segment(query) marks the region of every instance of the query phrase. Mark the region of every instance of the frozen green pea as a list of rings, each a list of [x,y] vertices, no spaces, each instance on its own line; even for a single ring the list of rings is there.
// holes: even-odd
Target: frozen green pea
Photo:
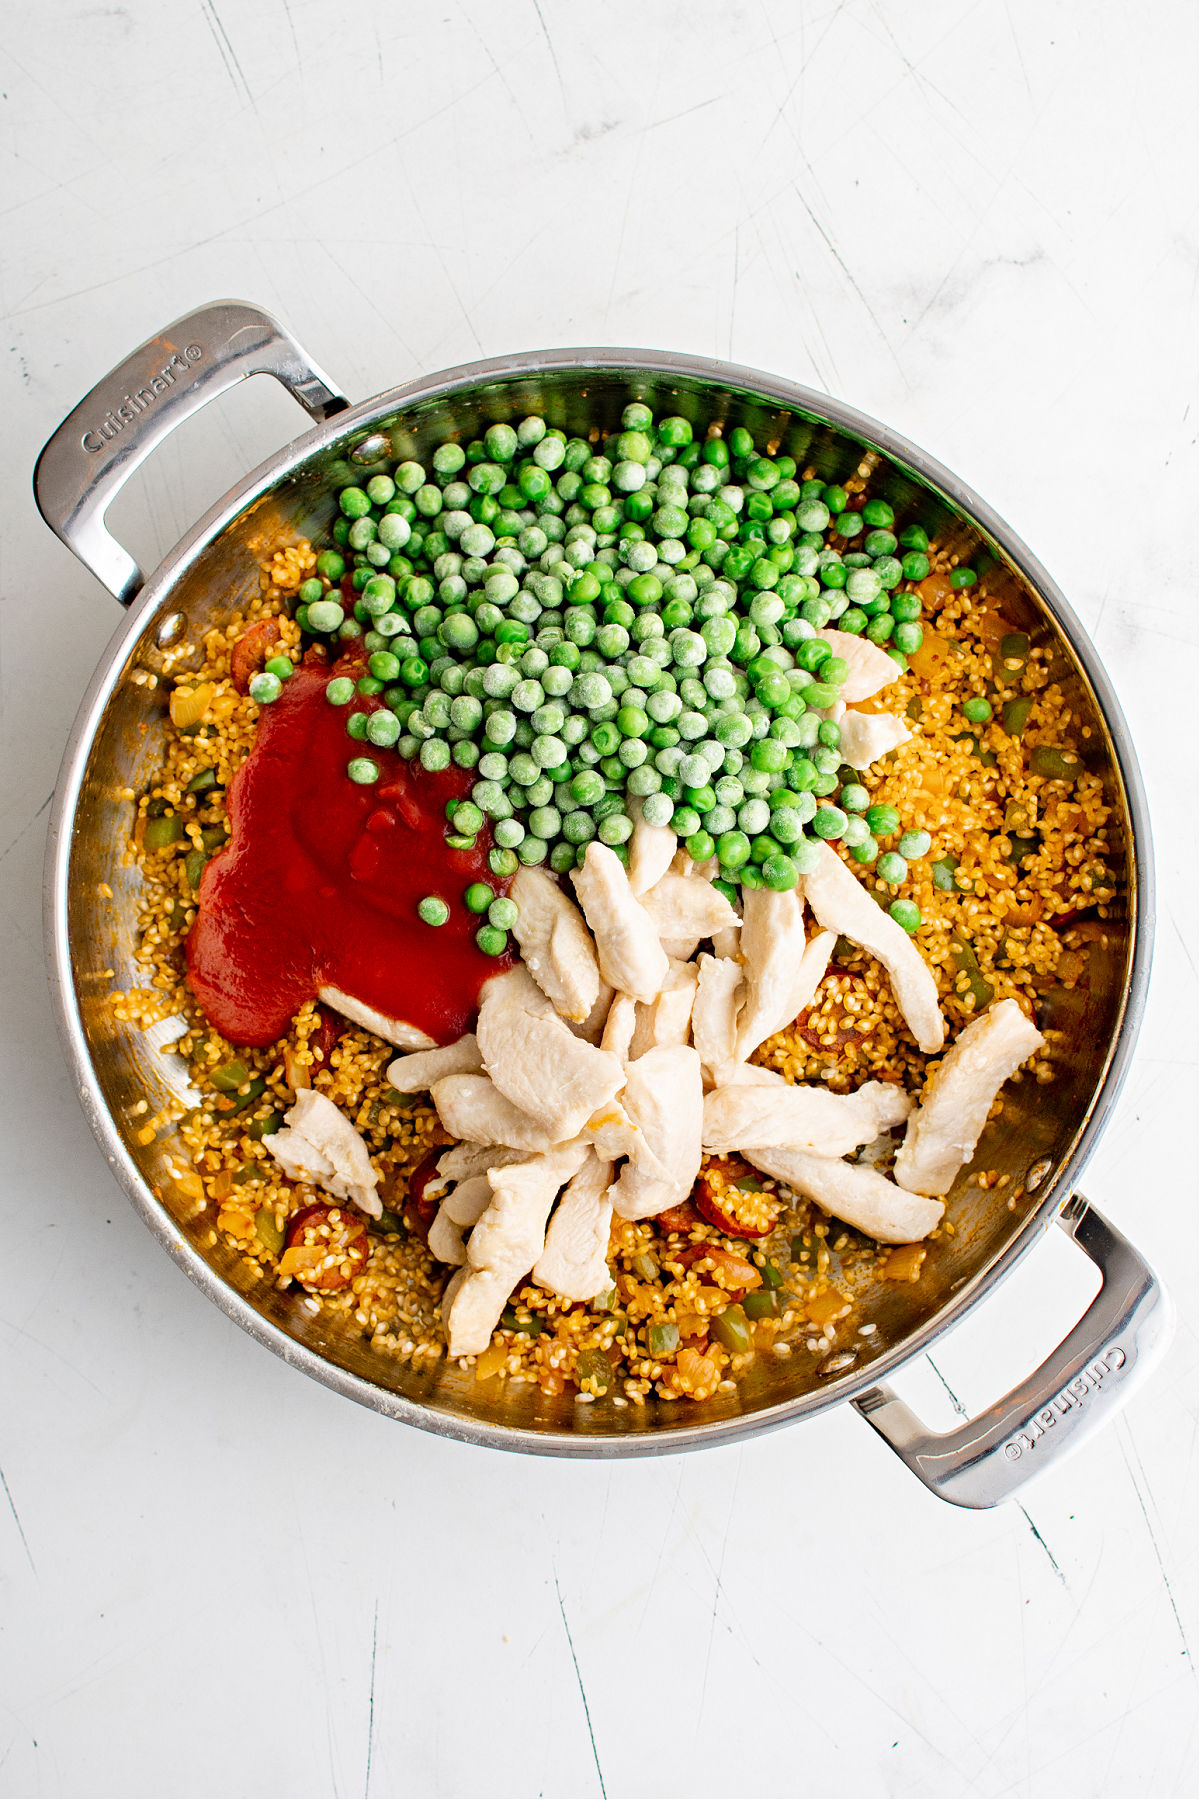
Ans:
[[[815,811],[811,824],[812,834],[823,840],[835,840],[843,835],[847,822],[847,815],[841,808],[834,806],[821,806]]]
[[[889,907],[890,916],[910,935],[915,934],[921,925],[922,917],[920,910],[913,901],[898,897]]]
[[[422,767],[431,772],[439,772],[449,768],[451,760],[450,745],[442,739],[434,737],[425,740],[421,745],[419,757]]]
[[[908,830],[902,834],[898,841],[897,849],[900,856],[908,860],[919,859],[927,855],[931,847],[931,835],[925,830]]]
[[[673,800],[662,791],[648,795],[643,802],[642,813],[646,823],[657,826],[671,825],[675,808]]]

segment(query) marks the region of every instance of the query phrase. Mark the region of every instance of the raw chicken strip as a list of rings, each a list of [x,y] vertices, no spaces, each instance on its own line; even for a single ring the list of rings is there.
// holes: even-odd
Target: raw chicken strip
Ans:
[[[442,1302],[451,1356],[481,1353],[487,1347],[514,1284],[530,1271],[543,1248],[549,1211],[563,1184],[577,1172],[589,1152],[584,1144],[567,1144],[525,1163],[510,1165],[493,1173],[493,1200],[472,1232],[467,1245],[467,1265],[464,1280],[451,1283]]]
[[[691,1021],[693,1042],[705,1067],[710,1070],[734,1060],[737,1040],[737,1021],[743,981],[742,965],[730,958],[703,953],[698,960],[698,980]]]
[[[628,1055],[630,1059],[639,1057],[652,1048],[670,1045],[686,1045],[689,1040],[689,1028],[697,985],[698,970],[694,964],[684,961],[672,961],[668,979],[656,1000],[648,1005],[637,1004],[636,1024]]]
[[[336,987],[326,986],[318,989],[317,999],[353,1022],[404,1051],[415,1051],[436,1048],[436,1040],[414,1025],[384,1015]]]
[[[712,1088],[722,1088],[743,1085],[755,1085],[773,1088],[781,1078],[777,1072],[767,1067],[747,1062],[732,1061],[724,1064],[714,1066]]]
[[[744,1148],[742,1154],[757,1168],[817,1203],[826,1212],[884,1243],[913,1243],[927,1236],[941,1220],[944,1204],[907,1191],[868,1165],[841,1161],[782,1147]]]
[[[525,966],[561,1017],[579,1023],[586,1021],[600,994],[600,977],[595,947],[578,908],[550,873],[538,867],[521,867],[513,879],[509,895],[520,911],[513,929]]]
[[[961,1167],[971,1159],[999,1088],[1045,1041],[1014,999],[997,1001],[961,1031],[934,1073],[919,1107],[912,1115],[896,1163],[897,1178],[916,1191],[928,1195],[945,1195]]]
[[[698,874],[685,876],[669,871],[642,898],[642,904],[650,916],[661,940],[691,942],[693,949],[701,939],[710,937],[716,932],[737,927],[738,915],[727,899],[709,880]]]
[[[714,956],[724,959],[737,959],[740,953],[740,930],[741,922],[739,917],[738,926],[728,927],[712,934],[712,948]]]
[[[586,1162],[568,1184],[552,1216],[541,1256],[535,1264],[531,1276],[538,1285],[569,1300],[589,1301],[609,1287],[610,1279],[607,1258],[613,1206],[608,1192],[614,1165],[589,1152]]]
[[[499,1091],[518,1109],[541,1123],[553,1143],[565,1142],[577,1137],[587,1119],[618,1092],[625,1077],[620,1059],[575,1037],[554,1011],[524,965],[519,965],[486,981],[482,992],[476,1033],[485,1068]]]
[[[651,1050],[628,1066],[628,1079],[622,1102],[634,1130],[629,1161],[611,1190],[614,1211],[623,1218],[635,1219],[654,1215],[686,1198],[700,1169],[703,1101],[700,1058],[692,1047],[674,1046]]]
[[[744,1060],[766,1039],[794,1019],[795,1013],[787,1010],[805,946],[802,900],[796,890],[781,892],[765,887],[743,892],[742,957],[746,990],[738,1020],[735,1058]]]
[[[609,847],[594,841],[588,845],[584,863],[572,876],[586,920],[595,938],[601,975],[610,985],[645,1002],[654,999],[666,979],[669,965],[651,918],[632,891],[622,863]]]
[[[850,705],[868,698],[899,677],[901,672],[898,663],[884,651],[864,637],[842,632],[831,628],[823,628],[818,635],[831,645],[835,656],[844,659],[848,666],[848,677],[839,690],[842,701]]]
[[[445,1197],[430,1227],[427,1240],[432,1254],[444,1263],[460,1266],[466,1261],[463,1227],[474,1226],[492,1199],[491,1181],[485,1172],[458,1183]],[[505,1155],[511,1158],[515,1153],[509,1152]]]
[[[874,900],[829,845],[823,842],[817,868],[801,878],[804,895],[817,919],[830,931],[840,933],[878,958],[887,969],[898,1005],[919,1047],[928,1055],[940,1051],[945,1039],[945,1026],[939,1005],[935,981],[911,938]]]
[[[402,1093],[426,1092],[435,1081],[446,1075],[479,1072],[483,1064],[475,1034],[466,1034],[451,1045],[414,1053],[394,1060],[388,1067],[387,1076],[392,1086]]]
[[[769,1083],[756,1080],[717,1087],[704,1098],[703,1138],[705,1151],[719,1154],[762,1143],[794,1147],[827,1157],[839,1157],[873,1140],[882,1131],[903,1122],[912,1109],[912,1099],[899,1085],[870,1081],[849,1096],[832,1093],[822,1084],[797,1085],[775,1074]]]
[[[638,1004],[630,994],[618,993],[613,997],[601,1040],[601,1047],[604,1051],[617,1056],[623,1063],[628,1059],[636,1026]]]
[[[461,1268],[466,1262],[466,1251],[462,1228],[450,1219],[443,1204],[439,1209],[429,1228],[427,1240],[429,1251],[439,1262]]]
[[[298,1090],[295,1103],[285,1115],[286,1129],[264,1136],[261,1140],[290,1179],[317,1183],[335,1197],[350,1200],[371,1217],[379,1217],[383,1208],[377,1192],[378,1179],[361,1136],[342,1111],[320,1091],[310,1088]]]
[[[843,762],[857,770],[866,769],[874,762],[910,739],[912,734],[899,716],[888,713],[870,714],[846,710],[839,721],[840,735],[838,750]]]
[[[482,1174],[492,1167],[523,1159],[524,1153],[504,1146],[468,1141],[457,1143],[445,1151],[438,1160],[438,1170],[443,1179],[461,1184]]]
[[[600,1046],[604,1028],[613,999],[614,989],[601,978],[597,999],[585,1020],[581,1022],[567,1020],[568,1025],[574,1035],[596,1046]]]
[[[474,1226],[492,1199],[491,1174],[486,1172],[459,1182],[446,1196],[442,1203],[442,1209],[458,1226]],[[502,1152],[499,1160],[493,1158],[492,1169],[501,1169],[520,1159],[515,1152]]]
[[[808,940],[794,979],[784,1010],[789,1014],[784,1023],[790,1023],[809,1006],[828,969],[836,943],[837,935],[834,931],[822,930],[813,934]]]
[[[651,826],[644,820],[640,800],[635,803],[635,824],[629,847],[628,880],[634,895],[640,896],[654,886],[671,865],[678,843],[676,833],[668,826]]]
[[[497,1144],[531,1153],[548,1151],[557,1142],[548,1133],[544,1124],[522,1112],[505,1097],[487,1075],[462,1074],[445,1077],[434,1084],[430,1091],[433,1104],[446,1131],[452,1136],[478,1145]]]

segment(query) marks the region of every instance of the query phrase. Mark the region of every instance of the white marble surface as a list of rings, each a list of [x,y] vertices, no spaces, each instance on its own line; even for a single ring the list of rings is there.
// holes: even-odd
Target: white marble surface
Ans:
[[[0,1791],[7,1795],[1186,1795],[1194,1793],[1194,1156],[1195,755],[1194,8],[1166,0],[1149,20],[1120,0],[963,6],[958,0],[746,0],[746,4],[448,0],[444,6],[331,0],[6,0],[0,9],[6,492],[0,535],[3,1235],[0,1545]],[[224,1320],[167,1261],[110,1180],[70,1092],[45,1003],[37,907],[45,811],[76,700],[116,621],[116,608],[37,521],[28,491],[36,451],[63,413],[132,345],[187,308],[225,293],[273,307],[354,398],[457,360],[550,343],[645,344],[732,357],[830,390],[923,443],[993,502],[1057,574],[1107,660],[1143,756],[1157,826],[1161,899],[1153,990],[1133,1072],[1086,1181],[1090,1195],[1159,1265],[1181,1312],[1171,1356],[1114,1427],[995,1514],[963,1514],[931,1499],[850,1411],[725,1452],[610,1467],[509,1459],[400,1429],[291,1373]],[[215,495],[301,425],[285,396],[257,381],[187,428],[113,512],[135,550],[161,552]],[[973,1408],[1034,1363],[1087,1303],[1087,1268],[1058,1234],[934,1358],[946,1382]],[[923,1362],[899,1384],[935,1424],[950,1413],[937,1373]]]

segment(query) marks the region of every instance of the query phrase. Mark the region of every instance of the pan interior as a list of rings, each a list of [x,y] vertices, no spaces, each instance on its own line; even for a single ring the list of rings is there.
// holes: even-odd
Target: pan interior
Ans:
[[[178,1254],[186,1244],[210,1274],[205,1286],[243,1323],[290,1341],[290,1356],[320,1358],[324,1378],[354,1377],[371,1386],[357,1397],[453,1433],[502,1440],[508,1433],[530,1433],[580,1451],[639,1447],[681,1428],[768,1422],[768,1415],[813,1410],[856,1391],[986,1277],[1027,1230],[1076,1145],[1096,1101],[1120,1027],[1132,968],[1135,869],[1130,810],[1107,722],[1078,658],[1031,580],[993,536],[899,456],[819,416],[743,388],[679,374],[610,367],[597,370],[555,369],[452,384],[438,393],[362,418],[332,445],[296,457],[190,558],[160,597],[117,670],[84,770],[71,828],[67,930],[75,997],[92,1064],[93,1091],[84,1098],[99,1119],[108,1114],[146,1189],[142,1210]],[[187,1161],[170,1131],[143,1146],[137,1136],[141,1120],[187,1090],[186,1069],[165,1047],[170,1027],[141,1032],[117,1023],[107,1002],[113,986],[132,990],[145,982],[135,956],[138,871],[121,860],[134,818],[128,790],[138,791],[162,756],[167,686],[151,679],[163,666],[164,621],[181,613],[192,643],[257,590],[257,564],[275,545],[323,532],[333,516],[337,489],[394,457],[423,457],[449,435],[467,442],[490,420],[516,420],[536,411],[571,435],[613,429],[630,398],[686,416],[701,430],[712,421],[749,427],[758,443],[785,452],[829,481],[869,472],[872,493],[890,500],[900,525],[919,523],[982,571],[1009,618],[1054,653],[1053,671],[1083,726],[1084,759],[1103,776],[1112,813],[1111,858],[1120,880],[1105,951],[1096,946],[1088,987],[1048,991],[1042,1019],[1062,1035],[1059,1078],[1048,1088],[1025,1082],[1010,1090],[980,1145],[981,1162],[1009,1177],[998,1196],[960,1179],[948,1203],[957,1234],[940,1244],[916,1283],[877,1283],[864,1294],[864,1312],[876,1331],[824,1360],[799,1346],[789,1358],[760,1357],[734,1393],[700,1405],[649,1400],[641,1407],[545,1398],[534,1386],[482,1382],[444,1361],[416,1367],[381,1356],[361,1339],[330,1327],[301,1295],[281,1293],[223,1244],[177,1180]]]

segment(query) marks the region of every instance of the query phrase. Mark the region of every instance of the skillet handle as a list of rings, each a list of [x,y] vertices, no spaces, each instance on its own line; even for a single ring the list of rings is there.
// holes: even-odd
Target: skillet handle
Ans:
[[[892,1389],[882,1383],[852,1403],[926,1486],[948,1502],[970,1508],[994,1507],[1096,1429],[1124,1404],[1133,1388],[1165,1351],[1173,1326],[1173,1307],[1157,1276],[1135,1248],[1078,1194],[1069,1199],[1057,1221],[1100,1269],[1103,1283],[1082,1319],[1035,1373],[975,1418],[946,1434],[932,1434]]]
[[[183,421],[215,397],[254,373],[274,375],[317,422],[344,409],[348,403],[278,321],[259,308],[236,301],[218,301],[186,315],[144,344],[100,381],[68,416],[43,448],[34,472],[35,500],[46,523],[124,606],[132,602],[146,579],[135,560],[111,536],[105,525],[106,509],[136,468]]]

